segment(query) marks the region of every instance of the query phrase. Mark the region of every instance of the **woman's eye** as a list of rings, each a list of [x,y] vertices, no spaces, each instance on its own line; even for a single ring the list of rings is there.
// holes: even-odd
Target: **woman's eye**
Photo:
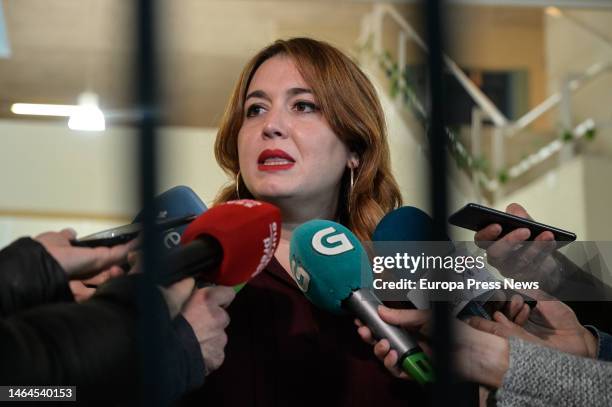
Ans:
[[[246,115],[248,117],[253,117],[258,115],[261,114],[264,109],[262,106],[255,104],[253,105],[252,105],[247,108]]]
[[[311,102],[300,101],[295,103],[294,108],[296,111],[305,113],[309,113],[318,111],[319,109],[317,105]]]

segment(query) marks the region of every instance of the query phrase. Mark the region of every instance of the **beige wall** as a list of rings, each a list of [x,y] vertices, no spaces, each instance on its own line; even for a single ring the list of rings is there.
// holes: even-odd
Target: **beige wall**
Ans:
[[[545,20],[546,38],[546,57],[548,62],[549,74],[547,86],[550,93],[558,91],[563,81],[570,75],[580,74],[588,67],[598,62],[605,63],[612,63],[612,12],[608,11],[569,10],[564,12],[568,18],[558,18],[547,16]],[[598,124],[598,135],[595,141],[590,143],[588,148],[591,153],[612,156],[612,91],[612,69],[593,79],[573,95],[571,101],[572,114],[575,125],[588,118],[593,118]],[[590,27],[598,34],[607,39],[607,43],[578,25],[574,20]]]
[[[28,122],[1,120],[0,125],[0,160],[3,170],[0,174],[2,189],[0,196],[0,247],[19,236],[35,234],[45,230],[53,230],[68,226],[75,227],[80,236],[129,222],[139,209],[135,147],[137,133],[132,129],[124,127],[111,128],[102,133],[73,132],[61,123]],[[163,163],[159,181],[159,190],[163,191],[174,185],[188,185],[209,205],[217,190],[227,179],[215,163],[213,152],[215,129],[196,129],[173,128],[161,130],[160,149],[163,153]]]
[[[63,213],[70,216],[78,214],[92,214],[101,218],[120,218],[128,215],[135,206],[134,199],[133,175],[135,169],[133,143],[135,139],[133,130],[118,128],[110,129],[103,133],[76,132],[68,130],[65,123],[26,122],[2,120],[0,124],[0,160],[3,169],[0,173],[0,185],[4,186],[0,199],[0,210],[7,212]]]
[[[612,160],[605,157],[590,157],[584,161],[584,183],[586,187],[586,193],[585,197],[586,201],[585,209],[587,235],[589,240],[608,241],[612,241],[612,188],[610,188],[610,177],[612,174]]]

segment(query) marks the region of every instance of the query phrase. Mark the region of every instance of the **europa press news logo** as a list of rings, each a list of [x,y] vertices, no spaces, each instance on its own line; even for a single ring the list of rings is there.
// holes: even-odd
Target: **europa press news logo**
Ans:
[[[334,227],[327,227],[316,232],[313,236],[311,242],[312,248],[317,252],[326,256],[335,256],[349,251],[355,249],[347,236],[341,232],[337,232]],[[290,263],[291,271],[295,281],[303,292],[307,292],[310,284],[310,276],[293,255]]]

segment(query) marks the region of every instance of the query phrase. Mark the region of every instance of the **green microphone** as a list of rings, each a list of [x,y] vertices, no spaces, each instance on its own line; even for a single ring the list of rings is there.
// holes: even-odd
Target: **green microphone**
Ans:
[[[354,234],[345,227],[335,222],[324,220],[312,220],[301,225],[294,230],[291,241],[290,250],[291,271],[295,280],[310,301],[321,308],[337,314],[349,313],[355,316],[368,326],[376,339],[387,339],[399,356],[398,366],[421,384],[433,382],[433,370],[429,359],[407,331],[384,322],[380,317],[377,310],[382,303],[371,290],[373,280],[371,267],[365,250]]]

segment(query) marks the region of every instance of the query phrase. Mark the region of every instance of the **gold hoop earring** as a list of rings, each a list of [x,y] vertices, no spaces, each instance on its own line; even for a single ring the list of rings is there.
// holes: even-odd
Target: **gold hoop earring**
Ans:
[[[241,199],[239,193],[239,184],[240,174],[240,170],[238,170],[235,181],[236,187],[235,186],[236,191],[236,195],[238,200],[240,200]]]
[[[350,184],[347,201],[347,209],[348,213],[351,213],[351,202],[353,194],[354,186],[354,168],[350,167],[349,166],[350,172]]]

